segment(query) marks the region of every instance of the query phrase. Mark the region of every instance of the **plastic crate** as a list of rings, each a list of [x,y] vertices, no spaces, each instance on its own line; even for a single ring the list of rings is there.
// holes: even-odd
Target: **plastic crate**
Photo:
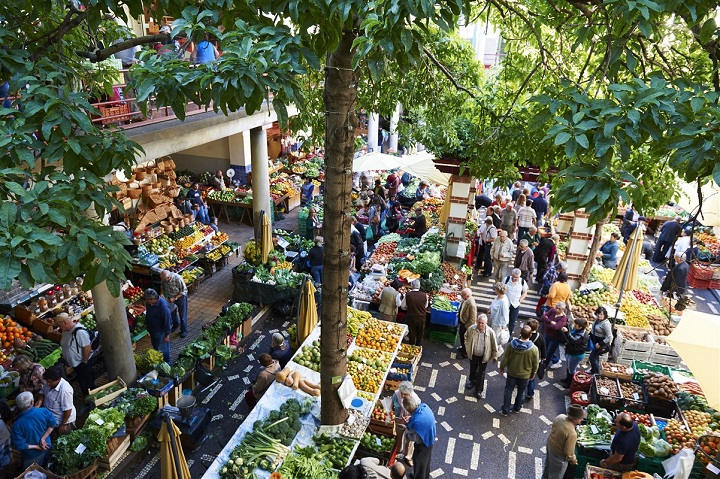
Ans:
[[[671,376],[671,372],[669,368],[665,366],[646,362],[637,360],[632,361],[632,366],[633,372],[632,379],[636,381],[640,381],[644,379],[645,371],[649,371],[659,373],[667,376]]]
[[[390,368],[394,368],[398,371],[396,372],[389,371],[386,379],[394,381],[411,381],[413,376],[413,368],[412,364],[394,362]]]
[[[456,327],[450,327],[434,325],[431,325],[429,332],[429,339],[436,342],[445,343],[454,345],[457,341],[457,337],[458,333]]]
[[[458,314],[457,310],[453,311],[443,311],[437,310],[431,307],[430,312],[430,323],[433,324],[442,326],[455,327],[458,325]],[[454,308],[459,308],[459,302],[453,301],[450,302]]]

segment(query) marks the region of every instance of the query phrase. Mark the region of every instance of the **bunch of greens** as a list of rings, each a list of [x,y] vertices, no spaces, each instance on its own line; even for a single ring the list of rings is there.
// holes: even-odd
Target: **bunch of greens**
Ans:
[[[315,458],[316,452],[315,447],[309,446],[302,448],[296,447],[291,454],[286,457],[278,471],[284,478],[303,479],[333,479],[338,476],[325,462]]]
[[[587,409],[587,417],[584,425],[577,426],[578,442],[585,446],[606,445],[610,443],[611,428],[612,422],[612,416],[604,409],[595,404],[590,404]]]
[[[197,339],[183,348],[180,354],[181,356],[185,356],[193,358],[197,360],[214,351],[215,344],[211,343],[205,339]]]
[[[415,273],[425,277],[434,271],[438,271],[441,263],[441,256],[439,252],[435,251],[428,251],[418,254],[417,256],[410,264],[408,269],[409,269]]]
[[[115,400],[113,407],[118,409],[128,418],[143,417],[151,413],[157,409],[157,398],[148,394],[144,389],[134,388],[130,388]]]
[[[436,310],[441,311],[451,312],[456,310],[455,306],[451,304],[451,303],[447,297],[442,295],[438,295],[433,298],[431,307]]]
[[[134,355],[137,370],[142,373],[146,373],[154,369],[156,365],[162,363],[164,360],[163,353],[160,352],[154,349],[150,348],[140,354],[136,353]]]
[[[343,469],[350,458],[355,442],[352,440],[337,436],[332,436],[322,433],[313,437],[313,441],[317,450],[317,457],[329,463],[334,469]]]
[[[649,427],[641,423],[639,425],[641,436],[641,441],[638,449],[645,457],[656,457],[663,458],[669,456],[671,451],[672,446],[666,441],[660,438],[660,432],[657,426]]]
[[[444,275],[440,272],[436,272],[434,273],[430,273],[427,278],[420,278],[420,289],[425,292],[435,292],[439,290],[442,286],[444,282]]]
[[[425,252],[441,252],[444,246],[445,242],[443,235],[436,233],[428,233],[422,238],[422,242],[420,246],[420,251]]]
[[[170,368],[170,376],[176,378],[184,378],[187,374],[195,368],[196,364],[196,359],[189,357],[185,356],[181,356]]]
[[[296,273],[290,270],[284,269],[276,269],[274,273],[274,280],[277,285],[282,287],[293,288],[299,288],[303,283],[309,276],[303,273]]]
[[[219,364],[224,366],[231,359],[233,355],[233,351],[227,346],[221,344],[216,347],[215,351],[215,355]]]
[[[402,240],[401,236],[397,233],[390,233],[385,235],[384,235],[378,240],[376,244],[380,244],[393,242],[398,243]]]
[[[114,407],[110,407],[105,409],[94,409],[89,415],[82,430],[99,430],[108,438],[114,434],[118,429],[124,425],[125,415],[122,411]]]
[[[420,243],[420,239],[418,238],[406,237],[408,238],[402,238],[398,243],[396,250],[398,252],[403,252],[410,253],[414,252],[418,247]]]
[[[421,180],[417,176],[410,181],[403,191],[398,194],[406,198],[415,198],[419,185]]]
[[[98,459],[107,454],[107,437],[100,429],[89,429],[83,428],[58,437],[54,442],[52,449],[52,454],[55,465],[55,472],[64,475],[68,475],[73,474],[91,465]],[[82,444],[85,448],[79,447]]]
[[[256,268],[255,273],[251,281],[262,283],[274,285],[275,283],[272,275],[267,268],[261,265]]]

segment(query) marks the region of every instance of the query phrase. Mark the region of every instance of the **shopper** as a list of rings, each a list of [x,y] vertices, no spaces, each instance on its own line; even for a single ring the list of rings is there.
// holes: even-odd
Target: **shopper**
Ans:
[[[28,391],[32,393],[37,398],[41,391],[45,383],[43,377],[45,369],[42,365],[35,363],[26,355],[19,355],[14,358],[12,365],[12,368],[20,373],[19,388],[21,392]]]
[[[210,42],[210,37],[207,33],[204,39],[197,44],[191,55],[191,62],[199,64],[205,64],[214,62],[220,55],[220,54],[216,46]]]
[[[528,293],[528,282],[521,277],[522,271],[518,268],[514,268],[509,276],[506,277],[503,283],[506,289],[506,294],[509,304],[509,312],[508,329],[511,336],[514,334],[514,330],[519,314],[519,309],[521,304],[525,299]]]
[[[589,342],[589,334],[586,329],[587,325],[587,321],[583,318],[574,318],[572,330],[565,326],[561,330],[562,337],[565,345],[565,350],[567,362],[567,372],[565,380],[562,384],[565,388],[569,388],[578,365],[583,361]]]
[[[525,325],[521,330],[519,338],[513,339],[505,350],[501,361],[499,370],[502,374],[507,369],[507,377],[504,391],[503,404],[501,410],[501,415],[507,415],[510,410],[513,391],[517,389],[513,412],[519,412],[525,399],[528,381],[534,378],[537,372],[539,364],[539,353],[537,348],[530,340],[531,334],[531,328]]]
[[[280,371],[280,364],[267,353],[264,353],[259,356],[258,360],[263,369],[259,373],[252,387],[246,393],[245,399],[251,410],[254,407],[270,386],[275,379],[275,375]]]
[[[542,366],[543,371],[549,367],[558,368],[561,366],[560,361],[555,359],[562,340],[561,330],[568,324],[568,319],[565,312],[565,303],[561,302],[557,302],[554,307],[552,307],[542,316],[542,323],[544,327],[545,334],[544,339],[546,346],[546,359]]]
[[[528,199],[523,203],[517,202],[521,205],[517,213],[517,224],[518,238],[522,237],[528,232],[530,227],[536,224],[536,214],[534,210],[530,207],[532,201]]]
[[[570,303],[572,292],[568,283],[567,284],[568,276],[565,271],[558,273],[557,278],[548,291],[547,296],[546,306],[551,307],[555,307],[559,301],[570,307]]]
[[[395,287],[398,284],[394,283],[393,284],[389,284],[382,289],[380,296],[379,312],[380,312],[382,321],[395,322],[397,317],[398,310],[397,297],[399,293]]]
[[[73,400],[74,394],[72,386],[62,377],[63,373],[62,366],[57,365],[47,369],[43,377],[46,383],[41,392],[40,405],[50,411],[55,418],[58,425],[58,433],[63,434],[69,432],[74,428],[76,417],[76,411]]]
[[[398,189],[401,184],[401,180],[400,175],[394,174],[396,173],[391,173],[387,179],[386,185],[388,192],[389,197],[395,197],[398,193]]]
[[[501,227],[502,222],[500,214],[502,209],[500,205],[496,205],[491,207],[492,211],[488,213],[488,215],[492,220],[494,226],[498,229],[502,228]]]
[[[487,365],[491,359],[497,361],[499,347],[495,333],[491,328],[487,327],[488,317],[484,314],[480,314],[473,325],[468,328],[463,337],[466,354],[470,361],[470,371],[466,385],[466,388],[474,392],[475,397],[479,399],[484,389],[485,373]]]
[[[160,275],[161,281],[161,289],[163,297],[170,303],[176,306],[175,310],[172,314],[173,325],[172,329],[173,331],[180,327],[180,338],[186,338],[188,327],[187,323],[188,313],[188,306],[187,297],[188,291],[185,282],[180,274],[172,272],[168,270],[163,270]]]
[[[535,211],[536,215],[536,220],[538,228],[544,226],[544,215],[546,215],[548,211],[549,207],[547,200],[545,199],[545,195],[543,191],[539,191],[538,196],[533,199],[531,207]]]
[[[575,428],[583,421],[585,413],[581,405],[573,404],[569,406],[567,414],[561,414],[556,417],[552,423],[551,430],[546,443],[546,453],[545,464],[542,479],[563,479],[569,464],[577,464],[577,459],[575,455],[575,447],[577,439],[577,433]]]
[[[540,244],[541,237],[538,233],[537,227],[533,225],[528,230],[522,237],[518,237],[519,241],[523,240],[527,240],[528,244],[530,248],[534,253],[536,248]]]
[[[4,479],[9,478],[9,472],[6,468],[12,461],[11,438],[10,428],[9,424],[12,418],[12,414],[10,409],[6,402],[0,402],[0,477]]]
[[[411,291],[405,294],[399,294],[397,299],[399,307],[407,311],[406,316],[406,320],[409,330],[409,343],[412,345],[421,345],[424,335],[424,331],[426,319],[427,309],[429,302],[428,295],[424,292],[420,291],[420,280],[413,280],[411,283]]]
[[[539,363],[542,364],[546,357],[546,349],[544,340],[542,335],[539,331],[539,321],[533,318],[528,321],[527,324],[531,329],[531,334],[530,341],[538,348],[539,358]],[[534,397],[537,380],[537,374],[536,377],[529,379],[526,394],[526,400],[530,400]]]
[[[484,225],[479,228],[479,239],[481,262],[476,264],[478,273],[479,273],[482,265],[482,277],[490,277],[492,273],[492,257],[491,252],[493,244],[498,235],[498,231],[491,218],[487,217],[485,220]]]
[[[593,348],[590,354],[589,359],[592,374],[600,374],[602,370],[600,357],[609,352],[613,341],[613,334],[607,311],[604,307],[600,306],[594,312],[595,319],[592,325],[590,333],[590,339],[593,344]]]
[[[227,187],[225,183],[224,175],[222,170],[217,170],[217,171],[214,177],[212,178],[211,183],[214,188],[220,191],[227,189]]]
[[[395,420],[396,427],[398,428],[397,434],[402,436],[402,445],[399,452],[407,459],[411,459],[414,452],[414,442],[408,439],[405,434],[411,415],[404,407],[404,399],[412,396],[419,403],[421,402],[419,396],[415,393],[413,384],[409,381],[403,381],[398,386],[398,388],[392,396],[392,404]]]
[[[659,235],[656,242],[653,255],[651,260],[655,263],[663,263],[671,247],[674,243],[682,230],[682,218],[678,216],[674,220],[665,222],[660,229]]]
[[[92,351],[92,345],[89,332],[80,323],[76,323],[71,320],[67,313],[61,313],[55,317],[55,322],[61,331],[61,338],[60,342],[63,358],[66,364],[74,369],[83,396],[87,395],[90,389],[94,387],[94,377],[92,369],[89,363]]]
[[[11,435],[13,447],[22,454],[22,466],[24,470],[34,463],[44,467],[47,463],[49,453],[51,449],[51,441],[50,436],[57,424],[55,417],[49,410],[39,407],[35,407],[32,392],[21,392],[16,398],[15,403],[19,413],[12,426]]]
[[[497,283],[503,280],[506,274],[506,270],[513,260],[514,257],[512,253],[513,247],[513,242],[509,239],[507,231],[499,230],[497,238],[494,241],[491,248],[491,256],[494,267],[494,273],[493,278]]]
[[[292,352],[289,343],[281,333],[277,332],[272,334],[270,353],[271,357],[279,363],[281,368],[284,368],[289,361],[292,355]]]
[[[634,470],[637,459],[637,452],[641,439],[641,435],[637,424],[627,412],[622,412],[616,416],[615,422],[617,429],[610,446],[611,452],[609,457],[600,461],[600,466],[606,468],[622,472]]]
[[[675,264],[670,272],[667,273],[664,279],[660,291],[679,296],[686,295],[688,286],[687,277],[689,270],[689,266],[686,260],[685,254],[681,254],[676,252],[674,256]]]
[[[532,249],[529,246],[528,239],[523,239],[519,241],[514,263],[514,266],[520,270],[522,279],[528,283],[532,283],[534,272],[534,257]]]
[[[323,276],[324,237],[316,236],[314,245],[308,252],[308,263],[310,267],[310,272],[313,279],[317,284],[321,284]]]
[[[496,296],[491,302],[489,309],[489,325],[495,332],[499,345],[504,346],[510,340],[511,334],[508,328],[509,320],[509,301],[505,293],[507,289],[503,283],[496,283],[493,288]]]
[[[435,418],[433,413],[427,404],[419,401],[418,398],[411,396],[403,399],[403,407],[412,415],[408,423],[407,435],[415,444],[415,448],[413,456],[414,470],[414,479],[429,479],[432,450],[436,439],[436,429]]]
[[[463,339],[468,328],[475,324],[475,321],[477,317],[477,307],[471,291],[469,288],[464,288],[460,293],[462,300],[458,312],[458,319],[459,331],[460,345],[457,352],[463,357],[465,356],[465,348],[463,343]]]
[[[314,189],[314,183],[310,177],[306,177],[304,182],[301,188],[301,204],[304,205],[312,201]]]
[[[153,348],[163,353],[165,363],[170,361],[170,335],[172,331],[172,322],[170,308],[166,300],[158,295],[154,289],[149,288],[144,291],[144,296],[146,308],[146,320],[147,328]]]
[[[427,231],[427,220],[425,216],[422,211],[422,208],[417,207],[415,210],[416,215],[413,222],[412,226],[413,232],[409,235],[412,237],[419,238],[423,236]]]
[[[339,479],[401,479],[405,477],[406,470],[404,464],[397,461],[389,468],[380,464],[380,459],[373,457],[364,457],[355,463],[344,468],[339,474]]]
[[[619,247],[617,240],[621,237],[618,233],[612,232],[610,238],[610,239],[601,246],[599,250],[600,255],[603,266],[607,268],[615,269],[617,265],[617,255]]]
[[[501,217],[501,229],[507,232],[510,238],[514,237],[517,217],[517,214],[513,207],[511,203],[507,203],[505,208],[502,212]]]

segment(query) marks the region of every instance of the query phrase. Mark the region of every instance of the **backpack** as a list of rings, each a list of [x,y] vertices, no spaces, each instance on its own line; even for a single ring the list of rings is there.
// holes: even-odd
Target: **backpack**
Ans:
[[[506,277],[503,283],[507,285],[511,279],[511,276],[510,275],[506,276]],[[523,287],[526,287],[526,281],[521,276],[520,280],[521,279]]]
[[[374,239],[374,235],[372,230],[369,226],[365,228],[365,240],[367,241],[371,241]]]
[[[79,331],[83,331],[87,332],[89,337],[90,341],[91,350],[95,350],[99,345],[99,336],[97,332],[92,332],[88,330],[85,327],[81,326],[76,328],[72,331],[72,338],[70,344],[75,343],[77,353],[80,353],[80,348],[79,343],[77,339],[77,334]]]

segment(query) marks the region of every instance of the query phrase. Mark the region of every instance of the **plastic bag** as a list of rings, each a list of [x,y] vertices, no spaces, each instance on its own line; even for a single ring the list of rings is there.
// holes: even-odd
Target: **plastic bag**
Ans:
[[[678,452],[678,453],[662,462],[663,467],[666,473],[664,477],[666,479],[688,479],[690,475],[695,458],[694,451],[688,448],[684,448]]]

